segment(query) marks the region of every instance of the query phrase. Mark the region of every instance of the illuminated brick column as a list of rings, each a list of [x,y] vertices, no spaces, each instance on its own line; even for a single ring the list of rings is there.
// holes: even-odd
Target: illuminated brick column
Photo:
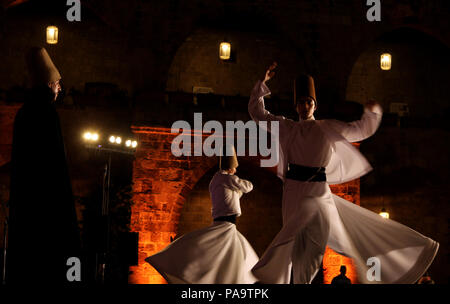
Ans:
[[[137,135],[139,143],[133,168],[133,204],[131,212],[131,232],[139,232],[138,253],[138,266],[130,267],[129,283],[147,284],[152,283],[166,283],[154,268],[149,265],[144,259],[166,247],[170,242],[170,237],[176,237],[181,209],[190,192],[200,178],[212,167],[217,164],[217,159],[213,157],[198,156],[194,157],[175,157],[171,152],[171,143],[177,134],[171,134],[169,128],[141,127],[132,127],[133,132]],[[208,135],[198,134],[203,137]]]

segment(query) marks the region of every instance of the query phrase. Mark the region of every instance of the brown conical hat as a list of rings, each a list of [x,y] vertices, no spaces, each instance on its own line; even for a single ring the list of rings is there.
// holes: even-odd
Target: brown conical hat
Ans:
[[[312,76],[305,74],[301,75],[299,75],[294,81],[294,103],[295,105],[297,103],[297,99],[301,97],[311,97],[315,102],[317,106],[317,103],[315,89],[314,80]]]
[[[33,47],[28,52],[26,56],[26,60],[31,78],[34,85],[46,85],[49,83],[54,82],[61,79],[60,73],[52,61],[48,53],[45,48]]]
[[[234,150],[234,146],[227,146],[225,156],[223,156],[223,152],[222,150],[222,155],[220,156],[219,163],[219,167],[221,170],[225,170],[235,168],[239,167],[238,166],[238,162],[235,149]]]

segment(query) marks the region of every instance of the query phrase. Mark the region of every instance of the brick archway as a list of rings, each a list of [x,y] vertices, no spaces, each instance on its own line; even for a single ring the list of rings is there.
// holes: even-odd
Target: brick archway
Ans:
[[[171,152],[171,143],[176,134],[172,134],[169,128],[147,127],[132,127],[133,132],[138,136],[139,144],[136,154],[133,171],[133,201],[130,230],[139,233],[138,256],[138,266],[131,267],[132,273],[129,278],[129,283],[165,283],[162,277],[143,259],[165,247],[170,243],[170,238],[176,236],[181,209],[188,195],[200,177],[216,164],[217,160],[211,157],[175,157]]]
[[[182,207],[190,193],[200,178],[213,167],[217,165],[217,158],[204,156],[187,156],[175,157],[171,151],[172,140],[179,134],[171,132],[171,128],[159,127],[145,127],[132,127],[133,133],[137,135],[139,143],[133,167],[133,203],[131,214],[130,231],[139,233],[138,250],[138,266],[130,267],[129,283],[147,284],[152,283],[165,283],[165,281],[154,268],[144,261],[145,258],[165,248],[176,235]],[[191,136],[209,137],[210,133],[201,133],[194,131]],[[259,157],[243,157],[251,162],[259,162]]]

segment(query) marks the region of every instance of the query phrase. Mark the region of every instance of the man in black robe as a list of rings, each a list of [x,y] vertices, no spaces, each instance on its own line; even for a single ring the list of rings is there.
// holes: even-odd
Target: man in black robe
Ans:
[[[9,235],[7,261],[7,284],[59,284],[68,282],[66,274],[73,264],[67,265],[68,258],[73,257],[80,258],[80,238],[75,208],[66,159],[65,149],[58,114],[53,104],[62,88],[59,83],[61,76],[44,48],[31,48],[26,57],[33,86],[29,97],[16,115],[14,125],[13,138],[10,198]]]

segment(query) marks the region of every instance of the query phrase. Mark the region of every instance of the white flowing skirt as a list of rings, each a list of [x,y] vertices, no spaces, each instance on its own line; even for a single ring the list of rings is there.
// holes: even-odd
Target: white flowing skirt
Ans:
[[[283,227],[272,242],[252,271],[261,283],[289,284],[292,268],[294,283],[310,283],[318,271],[327,245],[336,252],[352,258],[355,262],[359,282],[364,283],[399,284],[411,284],[416,282],[426,271],[431,264],[438,250],[439,244],[406,226],[392,220],[383,218],[377,214],[343,199],[333,194],[326,183],[305,183],[287,179],[284,186],[283,201]],[[379,261],[378,277],[374,276],[374,260]]]
[[[253,248],[241,233],[236,229],[236,225],[225,221],[217,221],[208,227],[188,233],[175,240],[163,250],[145,259],[150,264],[165,278],[168,283],[175,284],[250,284],[255,283],[256,279],[251,272],[252,267],[258,262],[258,257]]]

